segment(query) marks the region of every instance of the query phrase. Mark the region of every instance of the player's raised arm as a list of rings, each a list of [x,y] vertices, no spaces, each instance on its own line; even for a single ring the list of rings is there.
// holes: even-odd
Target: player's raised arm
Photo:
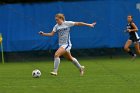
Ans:
[[[43,36],[54,36],[55,32],[53,31],[49,33],[45,33],[42,31],[40,31],[39,34]]]
[[[90,23],[92,24],[81,22],[75,22],[75,24],[73,25],[78,26],[83,26],[94,27],[96,24],[96,22]]]

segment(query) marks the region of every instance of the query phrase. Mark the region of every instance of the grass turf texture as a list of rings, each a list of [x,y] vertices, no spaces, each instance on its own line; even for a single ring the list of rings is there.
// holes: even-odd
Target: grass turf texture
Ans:
[[[44,62],[24,62],[26,63],[20,62],[7,63],[3,65],[1,63],[0,66],[0,93],[139,93],[140,91],[140,59],[137,58],[133,63],[129,59],[123,58],[110,59],[104,58],[99,58],[95,59],[79,59],[80,63],[86,66],[86,72],[84,76],[82,77],[79,76],[79,72],[77,70],[71,63],[64,60],[61,63],[58,76],[52,76],[48,73],[52,70],[53,64],[54,63],[50,61]],[[36,68],[40,69],[43,75],[39,78],[32,78],[31,74],[32,70],[36,69]]]

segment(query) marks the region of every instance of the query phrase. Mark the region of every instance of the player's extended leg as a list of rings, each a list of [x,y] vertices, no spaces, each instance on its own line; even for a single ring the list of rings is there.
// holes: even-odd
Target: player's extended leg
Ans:
[[[125,43],[124,49],[127,53],[133,57],[134,57],[136,56],[137,55],[133,53],[130,49],[131,48],[129,48],[132,43],[132,41],[131,40],[127,40],[126,45]]]
[[[136,42],[135,45],[135,49],[138,54],[140,54],[140,49],[139,42]]]
[[[62,47],[61,47],[55,52],[54,59],[54,71],[50,73],[52,74],[50,75],[57,75],[58,67],[59,69],[60,60],[60,56],[61,56],[67,51]]]
[[[80,65],[80,64],[76,58],[72,57],[71,53],[66,51],[63,55],[64,57],[70,61],[79,69],[81,77],[82,75],[83,77],[84,72],[84,68],[86,67]]]

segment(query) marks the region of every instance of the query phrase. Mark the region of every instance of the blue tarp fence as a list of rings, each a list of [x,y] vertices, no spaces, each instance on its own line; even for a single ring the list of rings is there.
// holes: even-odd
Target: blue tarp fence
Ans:
[[[56,24],[54,18],[55,14],[58,13],[64,13],[66,17],[66,20],[73,21],[80,21],[84,22],[91,23],[95,21],[97,22],[97,24],[95,28],[82,27],[75,27],[71,28],[71,39],[73,46],[74,49],[98,48],[111,48],[118,47],[116,48],[123,47],[123,46],[128,37],[128,33],[123,33],[127,23],[126,19],[128,14],[130,14],[134,16],[134,20],[138,27],[140,27],[140,1],[138,0],[92,0],[86,1],[88,0],[81,0],[83,1],[79,1],[71,2],[73,1],[65,2],[60,1],[56,2],[43,3],[21,4],[8,4],[0,5],[0,32],[2,33],[3,37],[3,42],[4,50],[8,52],[19,51],[23,51],[44,50],[55,49],[58,47],[57,40],[57,34],[53,37],[43,37],[38,34],[39,31],[49,32],[52,31],[53,26]]]

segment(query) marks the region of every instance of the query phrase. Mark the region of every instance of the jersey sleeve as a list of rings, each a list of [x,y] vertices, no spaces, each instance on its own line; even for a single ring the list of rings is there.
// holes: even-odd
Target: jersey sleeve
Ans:
[[[65,24],[70,27],[74,26],[75,22],[71,21],[66,21]]]
[[[52,31],[55,32],[57,31],[57,25],[54,26]]]

